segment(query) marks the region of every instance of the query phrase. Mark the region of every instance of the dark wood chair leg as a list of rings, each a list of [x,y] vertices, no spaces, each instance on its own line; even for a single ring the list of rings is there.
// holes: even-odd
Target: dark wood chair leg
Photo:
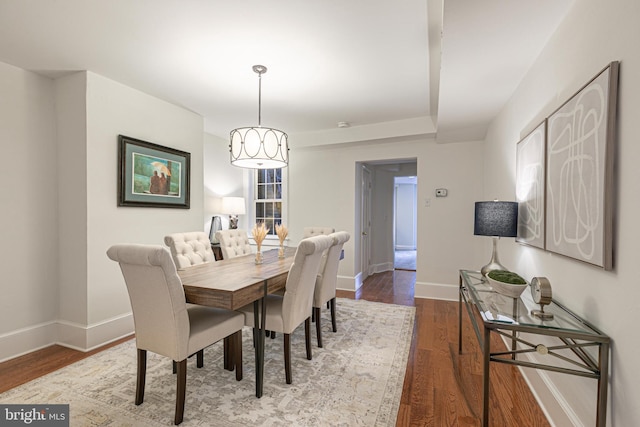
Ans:
[[[314,307],[313,310],[313,314],[315,315],[316,321],[315,323],[316,325],[317,341],[318,347],[322,348],[323,347],[322,340],[321,323],[320,318],[321,317],[320,312],[320,308],[318,307]]]
[[[334,298],[330,300],[331,317],[332,321],[332,329],[334,333],[337,332],[336,312],[336,299],[334,296]]]
[[[225,337],[223,341],[224,368],[226,370],[232,371],[234,369],[232,355],[232,342],[229,337]]]
[[[242,330],[235,333],[232,339],[233,343],[233,349],[234,361],[236,373],[236,380],[238,381],[242,380],[243,376],[242,345]]]
[[[172,370],[173,374],[176,374],[177,372],[177,365],[175,361],[172,361]]]
[[[305,337],[307,360],[312,360],[311,338],[310,337],[310,317],[308,317],[305,321]]]
[[[203,357],[204,351],[205,350],[201,350],[197,352],[197,368],[202,368],[204,365]]]
[[[137,349],[137,377],[136,390],[135,405],[139,405],[143,403],[145,386],[146,374],[146,362],[147,350]]]
[[[290,341],[290,334],[284,334],[284,352],[285,370],[286,384],[292,384],[291,371],[291,356],[290,352],[291,348]]]
[[[179,425],[183,420],[186,390],[187,366],[187,360],[185,359],[177,363],[177,379],[176,402],[175,417],[174,424]]]
[[[275,339],[276,337],[276,333],[275,331],[271,331],[270,337],[272,338],[270,339]]]

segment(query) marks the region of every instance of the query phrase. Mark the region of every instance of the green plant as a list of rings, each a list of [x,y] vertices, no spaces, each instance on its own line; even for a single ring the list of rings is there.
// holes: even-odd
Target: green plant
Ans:
[[[488,276],[492,279],[501,282],[511,284],[515,284],[519,285],[527,283],[523,278],[516,273],[504,270],[494,270],[490,272],[489,271]]]

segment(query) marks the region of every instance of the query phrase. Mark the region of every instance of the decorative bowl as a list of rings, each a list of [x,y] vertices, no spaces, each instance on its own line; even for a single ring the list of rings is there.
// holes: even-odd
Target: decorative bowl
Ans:
[[[500,294],[517,299],[529,285],[527,281],[515,273],[509,272],[502,270],[495,270],[486,275],[486,277],[493,290]],[[517,278],[525,282],[520,284],[510,283],[503,281],[505,277]],[[491,278],[492,275],[497,278]]]

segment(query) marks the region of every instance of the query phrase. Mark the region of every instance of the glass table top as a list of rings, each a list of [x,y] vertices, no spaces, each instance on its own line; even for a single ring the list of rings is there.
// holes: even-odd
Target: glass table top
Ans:
[[[513,298],[502,295],[494,291],[489,283],[482,280],[482,276],[480,272],[461,270],[460,273],[463,280],[463,287],[468,290],[467,299],[476,305],[480,314],[485,322],[508,324],[569,331],[601,336],[604,335],[595,328],[561,305],[554,301],[549,305],[544,306],[544,312],[553,314],[553,319],[541,319],[531,314],[531,310],[540,310],[540,305],[534,303],[529,288],[525,289],[519,298]]]

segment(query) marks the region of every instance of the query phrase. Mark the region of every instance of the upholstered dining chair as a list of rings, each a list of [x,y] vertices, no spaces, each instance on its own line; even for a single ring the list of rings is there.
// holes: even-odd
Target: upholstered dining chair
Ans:
[[[299,325],[305,324],[306,355],[308,360],[312,359],[310,332],[310,317],[312,306],[315,282],[323,251],[330,247],[333,242],[332,238],[321,235],[302,240],[299,244],[294,257],[294,261],[288,273],[284,295],[269,295],[265,298],[266,310],[265,329],[282,333],[284,337],[284,355],[286,384],[292,384],[291,365],[291,353],[290,336]],[[245,316],[245,325],[255,328],[253,303],[239,309]]]
[[[209,238],[204,232],[195,231],[191,232],[174,233],[164,237],[164,242],[169,248],[175,264],[178,269],[183,269],[191,266],[215,261],[214,255]]]
[[[331,227],[321,227],[313,226],[311,227],[304,227],[303,230],[303,238],[314,237],[312,236],[319,235],[328,235],[336,231],[335,230],[335,229]]]
[[[185,301],[184,291],[174,263],[167,249],[159,245],[120,244],[110,247],[107,252],[109,258],[119,263],[128,291],[133,313],[137,353],[137,377],[135,405],[143,404],[146,373],[146,353],[150,351],[170,358],[177,363],[177,385],[174,424],[180,424],[183,419],[186,389],[187,357],[197,353],[197,367],[203,367],[203,349],[228,336],[233,336],[236,377],[237,381],[242,379],[242,329],[244,325],[244,316],[240,313],[232,311],[188,304]]]
[[[229,229],[225,230],[220,230],[216,232],[215,237],[219,240],[221,249],[223,255],[223,259],[231,259],[240,256],[247,255],[252,253],[252,249],[248,239],[247,231],[242,229]]]
[[[333,332],[337,332],[337,327],[335,306],[336,300],[336,288],[338,267],[344,244],[349,240],[350,236],[348,232],[341,231],[328,235],[333,241],[332,245],[323,256],[318,274],[316,278],[315,285],[313,307],[313,316],[315,320],[318,347],[323,347],[321,329],[321,315],[320,310],[323,304],[330,303],[332,327]]]

